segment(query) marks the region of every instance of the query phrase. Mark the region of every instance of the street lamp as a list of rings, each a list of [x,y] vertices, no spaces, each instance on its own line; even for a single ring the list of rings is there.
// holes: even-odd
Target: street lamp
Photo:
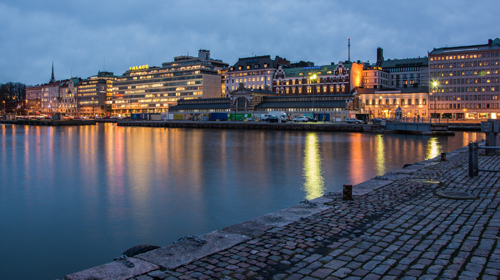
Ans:
[[[435,93],[437,92],[438,81],[437,83],[437,81],[433,81],[432,83],[434,96],[434,99],[435,103],[434,101],[435,116],[437,119],[437,108],[436,101],[437,97]],[[432,91],[431,94],[432,96]]]
[[[311,85],[313,96],[312,105],[313,117],[314,119],[314,110],[315,92],[314,83],[315,83],[317,78],[316,74],[313,74],[310,78]]]

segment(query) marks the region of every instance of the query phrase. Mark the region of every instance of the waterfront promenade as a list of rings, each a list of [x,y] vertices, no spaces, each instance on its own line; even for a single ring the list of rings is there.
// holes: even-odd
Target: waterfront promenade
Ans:
[[[314,200],[314,204],[306,202],[262,217],[195,238],[183,240],[173,245],[130,258],[135,267],[129,269],[121,262],[117,261],[98,267],[66,276],[66,279],[135,279],[139,280],[156,279],[498,279],[500,275],[500,250],[498,241],[500,228],[500,216],[499,173],[481,173],[478,177],[468,178],[468,153],[466,147],[447,154],[447,161],[440,161],[439,157],[397,170],[354,187],[354,201],[343,201],[339,194],[330,194]],[[479,161],[481,169],[500,169],[500,156],[480,156]]]

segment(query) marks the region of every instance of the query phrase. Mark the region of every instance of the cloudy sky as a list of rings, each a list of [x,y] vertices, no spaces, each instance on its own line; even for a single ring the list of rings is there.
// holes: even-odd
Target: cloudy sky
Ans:
[[[122,0],[118,1],[104,0],[67,1],[49,0],[2,0],[0,4],[0,83],[11,81],[33,85],[47,82],[50,78],[51,65],[54,61],[56,80],[76,76],[85,78],[105,69],[120,75],[131,66],[147,64],[160,66],[162,62],[172,61],[174,56],[189,54],[196,55],[199,49],[209,49],[213,58],[221,59],[230,64],[234,64],[238,58],[259,55],[282,56],[293,62],[302,60],[314,62],[318,65],[347,60],[347,38],[351,37],[351,60],[376,61],[376,47],[383,47],[385,58],[402,58],[424,56],[435,47],[481,44],[487,43],[487,39],[500,37],[500,2],[496,0],[385,1],[283,0],[266,1],[260,0],[234,1],[224,0],[186,0],[178,1]]]

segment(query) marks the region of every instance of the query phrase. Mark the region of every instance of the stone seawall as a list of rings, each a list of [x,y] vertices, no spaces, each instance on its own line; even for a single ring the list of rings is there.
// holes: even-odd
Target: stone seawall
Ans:
[[[130,126],[153,127],[184,128],[198,128],[221,129],[238,129],[261,130],[300,130],[323,131],[336,131],[359,132],[379,132],[381,128],[380,125],[354,124],[334,124],[328,123],[324,124],[320,123],[284,123],[280,124],[276,123],[252,122],[208,121],[158,121],[118,121],[117,126]]]
[[[466,147],[448,153],[446,162],[436,158],[417,163],[372,179],[353,187],[354,201],[344,201],[338,193],[329,193],[310,202],[305,202],[261,217],[193,238],[188,238],[171,245],[129,258],[135,267],[129,268],[120,260],[65,276],[67,280],[84,279],[269,279],[341,279],[349,276],[355,279],[415,279],[422,276],[426,279],[456,279],[459,275],[469,279],[497,279],[500,274],[500,249],[497,241],[500,229],[500,177],[495,173],[483,173],[473,178],[468,177],[468,153]],[[500,169],[500,157],[480,155],[479,163],[489,169]]]

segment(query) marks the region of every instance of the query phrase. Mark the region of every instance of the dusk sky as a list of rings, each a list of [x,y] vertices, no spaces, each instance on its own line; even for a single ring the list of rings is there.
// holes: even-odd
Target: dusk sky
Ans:
[[[241,57],[261,55],[281,56],[293,62],[302,60],[311,61],[318,65],[348,60],[347,38],[351,37],[351,60],[376,62],[376,47],[383,47],[385,59],[425,56],[434,48],[463,45],[486,44],[488,39],[500,38],[500,0],[476,1],[447,0],[435,1],[301,1],[290,0],[262,1],[210,1],[206,0],[160,1],[110,1],[4,0],[0,5],[0,83],[19,82],[31,85],[49,82],[52,62],[55,68],[55,78],[59,80],[74,76],[86,78],[104,70],[120,75],[131,66],[141,65],[160,66],[164,62],[172,61],[175,56],[190,54],[196,56],[199,49],[210,49],[212,58],[220,59],[232,65]]]

